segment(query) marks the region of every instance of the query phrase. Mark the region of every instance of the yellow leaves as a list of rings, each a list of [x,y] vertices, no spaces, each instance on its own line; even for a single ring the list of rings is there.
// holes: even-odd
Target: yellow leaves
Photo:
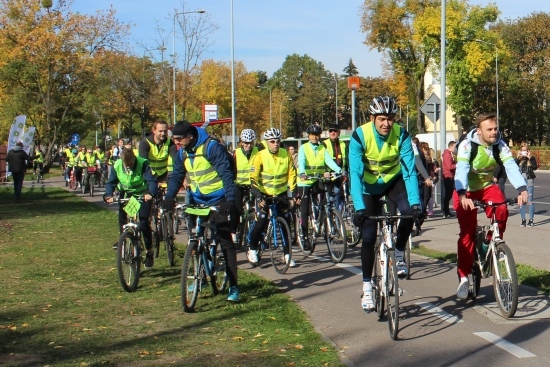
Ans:
[[[328,347],[321,347],[319,348],[321,352],[328,352],[329,348],[328,350]]]
[[[236,336],[232,338],[232,340],[237,341],[243,341],[244,339],[244,337],[240,336]]]
[[[294,348],[298,350],[303,350],[304,348],[302,345],[298,344],[293,346],[295,347]]]
[[[261,334],[259,331],[254,337],[254,338],[258,338],[264,336],[264,334]]]

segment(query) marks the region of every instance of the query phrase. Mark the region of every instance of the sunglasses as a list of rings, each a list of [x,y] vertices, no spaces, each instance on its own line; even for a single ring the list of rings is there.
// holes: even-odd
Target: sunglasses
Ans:
[[[338,132],[338,130],[330,129],[329,128],[329,133]]]
[[[244,142],[243,140],[242,144],[245,145],[250,145],[253,143],[251,142]]]
[[[280,140],[269,140],[268,142],[272,144],[280,144]]]
[[[172,136],[173,139],[177,141],[180,141],[186,138],[188,136]]]

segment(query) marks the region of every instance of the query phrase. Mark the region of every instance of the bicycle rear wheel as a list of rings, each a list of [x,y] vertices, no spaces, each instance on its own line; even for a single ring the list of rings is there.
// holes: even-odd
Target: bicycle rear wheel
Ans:
[[[295,226],[298,238],[298,244],[303,254],[307,256],[311,255],[313,253],[315,246],[315,236],[313,226],[311,222],[311,218],[308,218],[309,222],[308,229],[309,229],[308,238],[310,247],[309,251],[304,249],[304,243],[302,243],[302,239],[305,234],[303,234],[301,223],[301,213],[298,207],[295,214]]]
[[[226,271],[226,260],[221,248],[221,245],[216,242],[211,244],[214,248],[212,254],[214,259],[211,270],[211,284],[214,291],[214,295],[224,292],[227,286],[228,282],[228,277]]]
[[[116,259],[117,263],[117,272],[120,283],[123,289],[128,292],[132,292],[136,290],[139,282],[141,262],[140,249],[139,245],[131,232],[125,231],[120,235],[117,247],[117,255]]]
[[[196,240],[192,240],[188,246],[185,253],[182,267],[181,282],[181,294],[182,304],[184,312],[194,312],[198,294],[204,276],[202,260],[197,247],[198,244]]]
[[[330,210],[325,226],[327,246],[332,259],[336,263],[342,262],[346,255],[347,251],[347,245],[346,230],[343,218],[340,212],[334,210]],[[328,224],[329,220],[331,224],[332,230],[330,230]]]
[[[386,258],[386,269],[387,273],[385,289],[386,289],[386,297],[388,321],[390,336],[393,340],[397,339],[399,323],[399,288],[395,255],[395,251],[388,251]]]
[[[511,250],[503,241],[495,245],[495,253],[491,260],[494,262],[495,258],[497,262],[493,264],[493,282],[495,297],[501,313],[504,317],[509,318],[513,317],[517,309],[518,299],[518,284],[516,266]]]
[[[290,231],[287,224],[282,217],[275,218],[273,233],[268,234],[268,245],[269,245],[271,261],[274,268],[277,273],[282,274],[286,273],[289,267],[292,254],[290,244]],[[284,251],[285,246],[288,250],[288,261],[286,261]]]
[[[242,224],[241,223],[242,227],[241,232],[242,230],[240,241],[241,239],[241,244],[240,248],[244,248],[244,252],[249,250],[249,246],[251,233],[255,219],[255,215],[251,213],[246,216],[246,218]],[[253,266],[257,266],[257,263],[256,265],[252,264]]]
[[[361,233],[359,228],[353,224],[353,217],[355,210],[352,202],[346,202],[344,210],[344,215],[343,217],[346,229],[347,242],[347,246],[351,247],[355,247],[360,242],[361,238]]]
[[[167,255],[167,258],[169,266],[175,266],[175,258],[174,253],[175,251],[174,246],[173,233],[171,213],[166,212],[162,218],[163,223],[162,227],[164,232],[163,238],[164,236],[165,247]]]

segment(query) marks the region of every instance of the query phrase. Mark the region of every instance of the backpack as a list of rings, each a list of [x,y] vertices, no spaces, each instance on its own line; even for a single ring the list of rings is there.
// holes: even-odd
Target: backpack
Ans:
[[[494,176],[498,179],[505,177],[506,172],[502,162],[500,158],[500,153],[499,144],[492,145],[493,155],[498,165],[494,172]],[[477,155],[480,144],[470,141],[471,145],[471,152],[469,162],[470,166]],[[459,139],[457,147],[467,138],[468,133],[464,133]]]

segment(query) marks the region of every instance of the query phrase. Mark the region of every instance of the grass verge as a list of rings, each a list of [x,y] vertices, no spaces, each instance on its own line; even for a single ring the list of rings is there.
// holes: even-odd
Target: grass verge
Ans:
[[[536,288],[542,293],[548,295],[550,294],[550,272],[538,269],[528,265],[516,264],[519,285],[520,284]],[[457,262],[457,253],[448,253],[430,249],[423,246],[412,249],[412,252],[419,255],[444,261],[453,263]]]
[[[242,301],[236,305],[228,303],[223,295],[214,297],[208,292],[200,294],[196,314],[183,314],[180,301],[180,258],[175,267],[168,267],[163,255],[157,259],[154,268],[144,272],[138,290],[133,293],[124,293],[117,281],[114,252],[110,246],[117,238],[117,214],[87,202],[62,189],[52,188],[24,189],[21,201],[14,202],[12,187],[0,187],[0,283],[1,287],[0,364],[14,366],[203,366],[342,366],[336,350],[316,333],[305,315],[289,297],[269,281],[244,271],[239,273]],[[183,249],[179,244],[180,256]]]

